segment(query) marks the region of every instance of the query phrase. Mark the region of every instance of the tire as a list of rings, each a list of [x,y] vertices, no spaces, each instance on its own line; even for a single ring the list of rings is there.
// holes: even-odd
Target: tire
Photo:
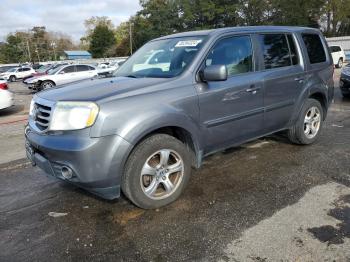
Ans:
[[[16,76],[13,75],[9,77],[9,81],[11,82],[15,82],[16,80]]]
[[[324,113],[323,109],[319,101],[312,99],[307,99],[302,108],[299,116],[294,126],[288,130],[287,134],[289,139],[293,143],[303,145],[308,145],[314,143],[318,138],[323,125]],[[311,118],[313,114],[311,109],[315,109],[314,118]],[[317,119],[316,115],[318,115],[319,121],[316,121]],[[309,130],[309,134],[307,134]]]
[[[337,65],[335,66],[338,68],[342,68],[343,66],[343,60],[341,57],[338,61]]]
[[[121,188],[126,197],[137,206],[144,209],[153,209],[165,206],[173,202],[181,195],[189,180],[191,173],[191,159],[192,155],[188,148],[185,144],[170,135],[162,134],[156,134],[145,139],[136,147],[130,155],[127,161],[122,179]],[[161,159],[166,160],[167,153],[169,153],[168,161],[163,161],[164,167],[161,167],[162,164]],[[160,158],[162,154],[164,157]],[[147,168],[144,167],[148,164]]]
[[[47,80],[43,81],[40,85],[40,89],[39,91],[40,91],[51,88],[55,86],[55,83],[51,81]]]

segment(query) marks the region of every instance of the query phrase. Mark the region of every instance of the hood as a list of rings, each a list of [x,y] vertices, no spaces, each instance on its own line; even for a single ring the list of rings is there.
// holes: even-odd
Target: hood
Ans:
[[[122,96],[134,95],[142,93],[148,87],[168,81],[170,80],[166,78],[139,78],[117,77],[112,78],[92,79],[81,81],[76,83],[54,88],[44,91],[38,93],[37,96],[41,97],[41,98],[53,101],[97,101],[109,97],[121,95]]]

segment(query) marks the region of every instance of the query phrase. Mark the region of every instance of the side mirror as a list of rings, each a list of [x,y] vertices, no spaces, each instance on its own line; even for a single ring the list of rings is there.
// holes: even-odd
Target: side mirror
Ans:
[[[202,72],[201,77],[203,81],[226,81],[228,77],[228,73],[226,65],[213,65],[206,67]]]
[[[65,72],[64,71],[60,71],[59,74],[65,74]]]

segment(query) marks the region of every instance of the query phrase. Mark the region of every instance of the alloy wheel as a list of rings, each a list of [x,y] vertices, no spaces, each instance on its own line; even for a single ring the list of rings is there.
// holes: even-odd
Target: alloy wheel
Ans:
[[[309,109],[308,110],[305,116],[304,123],[304,133],[308,139],[313,139],[318,133],[320,129],[321,123],[321,114],[320,109],[314,106]]]
[[[163,149],[156,152],[149,157],[144,164],[141,172],[140,179],[141,187],[146,196],[152,199],[156,200],[160,200],[168,197],[173,194],[181,183],[184,175],[184,164],[182,159],[180,155],[176,151],[168,149]]]

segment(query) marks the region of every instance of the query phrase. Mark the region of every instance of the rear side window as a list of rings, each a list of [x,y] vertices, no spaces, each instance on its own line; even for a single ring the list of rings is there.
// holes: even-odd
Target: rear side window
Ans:
[[[326,62],[326,54],[321,40],[319,35],[317,34],[302,34],[302,37],[306,47],[309,58],[309,60],[311,64],[315,64],[319,63]]]
[[[292,65],[290,54],[288,42],[285,34],[262,34],[258,36],[262,47],[264,60],[265,69],[270,69],[284,67]]]

